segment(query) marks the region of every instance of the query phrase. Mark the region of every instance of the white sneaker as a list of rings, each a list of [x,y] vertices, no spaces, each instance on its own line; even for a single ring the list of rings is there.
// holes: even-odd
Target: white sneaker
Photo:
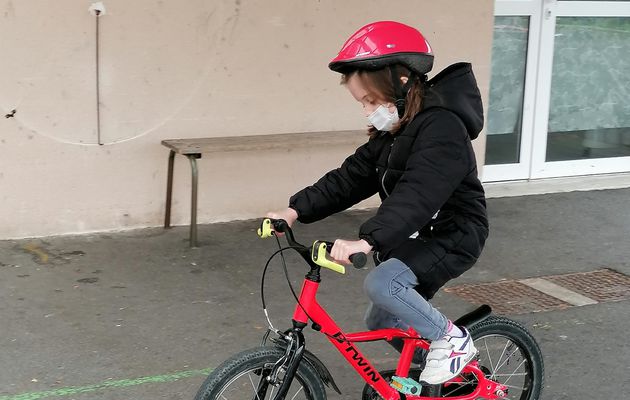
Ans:
[[[441,339],[432,342],[430,346],[426,361],[426,366],[420,375],[419,380],[432,385],[443,383],[453,378],[459,374],[467,363],[469,363],[475,356],[477,352],[470,334],[465,328],[461,327],[459,328],[466,334],[462,337],[452,337],[447,335]]]

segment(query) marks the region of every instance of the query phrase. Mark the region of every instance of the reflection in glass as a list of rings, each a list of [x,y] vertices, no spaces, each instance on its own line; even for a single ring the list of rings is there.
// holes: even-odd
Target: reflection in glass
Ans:
[[[488,120],[486,152],[485,164],[495,164],[518,163],[520,151],[522,116],[528,37],[529,17],[525,16],[496,16],[494,22],[494,27]]]
[[[630,61],[630,18],[618,17],[561,17],[557,19],[555,39],[546,160],[551,161],[630,156]]]

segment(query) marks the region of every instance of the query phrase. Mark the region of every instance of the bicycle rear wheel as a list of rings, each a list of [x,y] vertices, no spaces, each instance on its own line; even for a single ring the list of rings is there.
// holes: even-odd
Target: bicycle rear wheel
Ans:
[[[488,378],[507,386],[507,395],[503,398],[514,400],[539,400],[544,382],[544,366],[542,354],[536,341],[524,327],[515,321],[499,316],[490,316],[490,317],[471,327],[470,332],[478,352],[479,365]],[[476,377],[461,373],[457,378],[441,385],[440,396],[447,398],[472,393],[477,383]]]
[[[259,347],[238,353],[224,362],[211,373],[204,382],[195,396],[195,400],[253,400],[273,399],[279,388],[279,384],[269,384],[266,380],[275,362],[284,354],[284,350],[274,347]],[[322,381],[314,369],[305,362],[301,362],[285,399],[294,400],[326,400],[326,392]]]

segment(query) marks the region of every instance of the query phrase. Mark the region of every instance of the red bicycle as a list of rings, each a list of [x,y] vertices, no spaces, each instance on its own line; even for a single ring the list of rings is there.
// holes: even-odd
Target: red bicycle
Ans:
[[[299,296],[291,289],[297,301],[290,329],[280,332],[271,326],[261,346],[241,352],[225,361],[208,376],[196,395],[195,400],[265,400],[299,399],[326,400],[326,386],[341,394],[330,372],[318,358],[306,349],[303,331],[311,320],[313,329],[324,334],[348,362],[366,382],[362,395],[362,400],[389,399],[425,400],[447,398],[454,400],[503,399],[537,400],[543,388],[544,370],[542,354],[534,338],[522,325],[505,317],[493,316],[489,306],[484,305],[454,322],[469,329],[479,353],[454,379],[440,385],[422,385],[416,380],[421,372],[421,368],[412,368],[412,360],[417,348],[428,349],[430,343],[413,330],[385,329],[345,334],[317,301],[316,296],[321,280],[320,269],[325,268],[345,274],[345,267],[327,259],[327,251],[333,244],[323,241],[315,241],[312,246],[304,246],[295,241],[292,230],[284,220],[265,219],[258,232],[260,237],[270,237],[275,232],[285,233],[289,247],[282,248],[271,256],[263,273],[261,292],[264,312],[267,316],[264,300],[264,277],[270,260],[277,254],[292,248],[303,257],[310,267]],[[390,341],[398,337],[404,344],[396,370],[380,371],[360,352],[354,343],[381,340]],[[366,254],[356,254],[350,258],[355,267],[362,267],[366,261]],[[271,330],[279,336],[269,346],[265,343]]]

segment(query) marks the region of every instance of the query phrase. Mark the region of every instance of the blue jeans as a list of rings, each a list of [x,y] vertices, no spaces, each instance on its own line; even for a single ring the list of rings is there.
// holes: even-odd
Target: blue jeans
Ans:
[[[390,258],[379,265],[368,274],[364,282],[364,289],[371,302],[364,319],[369,330],[392,328],[407,329],[410,325],[423,337],[430,340],[436,340],[442,338],[446,333],[448,321],[446,317],[436,309],[413,288],[418,285],[418,279],[408,266],[396,258]]]

